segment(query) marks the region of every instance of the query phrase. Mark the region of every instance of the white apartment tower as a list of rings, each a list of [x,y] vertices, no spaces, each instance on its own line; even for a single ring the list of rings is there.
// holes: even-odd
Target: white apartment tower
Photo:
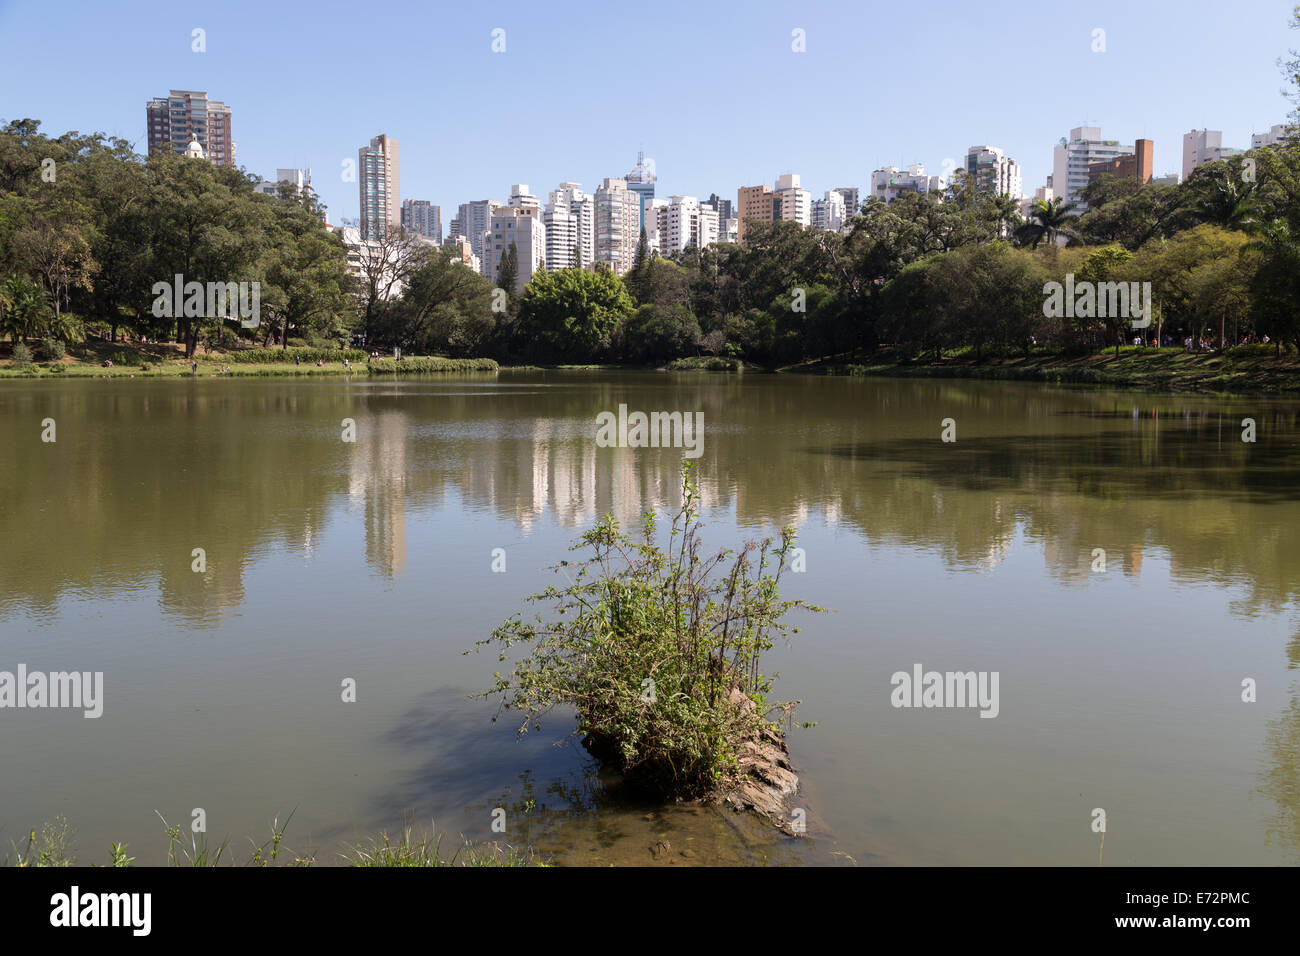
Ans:
[[[812,204],[811,193],[800,186],[800,176],[796,174],[783,174],[776,180],[774,192],[780,197],[781,220],[794,221],[806,227],[811,225]]]
[[[513,243],[517,252],[518,268],[514,292],[520,293],[535,273],[546,265],[546,231],[542,219],[542,211],[538,208],[519,206],[503,206],[493,210],[489,229],[484,236],[484,251],[481,261],[482,274],[495,283],[499,280],[499,270],[501,262]]]
[[[1284,141],[1291,131],[1291,127],[1284,125],[1273,125],[1268,132],[1251,135],[1251,148],[1256,149],[1278,144]]]
[[[948,184],[944,176],[927,176],[924,164],[910,164],[904,172],[897,167],[887,167],[875,170],[872,174],[871,196],[886,203],[891,203],[903,195],[910,193],[922,194],[935,193],[942,195]]]
[[[548,268],[590,268],[595,260],[595,206],[593,198],[584,193],[577,182],[564,182],[550,193],[543,217],[547,230]],[[554,237],[551,230],[553,220],[562,232]],[[572,217],[572,224],[566,219],[566,215]]]
[[[846,199],[840,190],[829,190],[824,193],[824,198],[813,202],[812,215],[812,225],[815,229],[838,232],[842,231],[848,218]]]
[[[1203,129],[1188,131],[1183,137],[1182,179],[1186,180],[1195,168],[1204,163],[1222,159],[1241,154],[1244,150],[1222,146],[1222,131]]]
[[[1119,157],[1133,155],[1135,150],[1132,142],[1126,145],[1112,140],[1102,140],[1100,127],[1084,127],[1071,128],[1068,140],[1064,138],[1055,146],[1052,181],[1055,194],[1064,198],[1067,203],[1081,204],[1080,194],[1088,183],[1088,168],[1089,164],[1112,160]]]
[[[689,247],[704,248],[718,241],[719,226],[717,209],[707,203],[701,204],[695,196],[671,196],[669,202],[654,206],[659,251],[666,256],[680,252]]]
[[[1005,155],[1001,148],[983,145],[969,147],[966,158],[966,173],[978,191],[1019,200],[1023,193],[1021,170],[1015,160]]]

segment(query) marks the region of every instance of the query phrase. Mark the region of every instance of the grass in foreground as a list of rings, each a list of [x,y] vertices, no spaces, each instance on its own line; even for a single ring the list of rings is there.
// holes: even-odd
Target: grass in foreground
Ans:
[[[548,865],[531,850],[493,843],[476,845],[464,840],[449,858],[440,851],[445,834],[432,829],[426,834],[408,825],[395,841],[385,832],[363,844],[351,846],[341,857],[341,865],[356,867],[523,867]],[[292,817],[292,812],[282,826],[276,817],[271,826],[271,837],[259,844],[250,839],[252,853],[242,862],[236,861],[227,839],[213,847],[201,833],[185,840],[181,825],[170,824],[159,814],[167,839],[167,867],[272,866],[308,867],[318,864],[314,854],[293,852],[284,845],[284,834]],[[73,848],[74,832],[62,815],[30,832],[24,847],[11,843],[11,852],[0,863],[17,867],[75,867]],[[108,863],[90,866],[134,867],[136,858],[128,855],[126,844],[111,843]]]

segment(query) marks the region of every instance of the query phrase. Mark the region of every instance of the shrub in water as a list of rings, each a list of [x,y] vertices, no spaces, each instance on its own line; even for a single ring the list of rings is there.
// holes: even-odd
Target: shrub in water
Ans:
[[[552,602],[558,617],[549,622],[512,617],[478,645],[497,644],[503,662],[515,645],[525,645],[529,651],[481,697],[498,696],[501,708],[521,713],[520,734],[540,727],[540,717],[556,707],[573,708],[584,743],[595,756],[621,769],[629,783],[663,798],[703,797],[726,789],[739,775],[739,755],[746,743],[777,729],[779,716],[790,717],[797,702],[768,702],[773,679],[760,671],[760,657],[787,628],[782,617],[792,609],[822,610],[797,600],[783,600],[778,593],[779,579],[796,536],[794,528],[785,528],[778,545],[769,539],[732,550],[705,551],[699,534],[698,489],[692,464],[683,465],[682,506],[672,520],[665,549],[656,542],[656,516],[646,512],[639,541],[623,533],[612,516],[606,516],[574,546],[591,551],[590,558],[557,566],[567,583],[532,596],[530,600]]]

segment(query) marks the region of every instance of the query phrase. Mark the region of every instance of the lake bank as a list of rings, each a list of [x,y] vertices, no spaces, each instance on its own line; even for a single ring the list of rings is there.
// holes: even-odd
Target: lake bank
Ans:
[[[936,362],[902,361],[886,356],[857,363],[816,363],[783,370],[797,373],[900,378],[952,378],[1090,385],[1148,391],[1255,394],[1293,394],[1300,391],[1300,358],[1288,351],[1277,357],[1273,345],[1248,345],[1215,352],[1192,352],[1179,348],[1123,347],[1117,357],[1114,350],[1077,355],[1039,353],[1024,357],[976,360],[963,355]]]
[[[1190,352],[1180,348],[1123,347],[1117,357],[1113,350],[1073,355],[1037,351],[1028,356],[973,359],[968,350],[951,353],[941,361],[907,361],[888,351],[856,361],[840,358],[771,369],[722,358],[679,359],[664,365],[502,365],[491,359],[454,359],[410,356],[399,362],[388,356],[367,361],[362,351],[345,366],[340,357],[315,362],[320,350],[297,349],[313,359],[293,362],[294,350],[255,350],[262,360],[248,361],[250,351],[212,352],[187,360],[173,344],[134,345],[96,342],[73,347],[69,355],[58,361],[38,361],[21,368],[8,358],[0,359],[0,379],[50,379],[311,377],[347,378],[360,376],[465,373],[605,372],[690,371],[771,373],[894,378],[950,378],[1091,386],[1173,393],[1236,394],[1300,394],[1300,357],[1288,350],[1277,356],[1273,345],[1240,346],[1216,352]]]

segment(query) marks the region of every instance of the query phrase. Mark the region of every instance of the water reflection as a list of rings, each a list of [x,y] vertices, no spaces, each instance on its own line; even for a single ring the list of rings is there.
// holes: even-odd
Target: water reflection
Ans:
[[[508,525],[523,542],[557,528],[571,537],[605,512],[634,527],[643,508],[668,509],[679,491],[679,455],[670,449],[605,449],[594,445],[595,416],[616,407],[703,410],[706,442],[699,464],[707,516],[725,535],[769,533],[784,524],[818,525],[855,543],[845,551],[860,582],[874,553],[935,555],[949,572],[997,576],[1023,557],[1041,568],[1054,602],[1088,593],[1102,551],[1106,575],[1128,581],[1154,604],[1168,600],[1169,585],[1219,589],[1234,616],[1249,621],[1294,612],[1300,575],[1299,404],[1269,399],[1148,396],[991,383],[685,375],[505,375],[443,383],[136,382],[0,383],[0,502],[0,623],[8,640],[57,624],[73,602],[90,602],[121,630],[151,623],[137,604],[153,600],[169,626],[211,634],[252,606],[255,578],[286,554],[321,570],[321,591],[284,588],[290,606],[333,600],[352,569],[323,570],[349,551],[397,598],[380,613],[385,632],[420,631],[455,597],[507,614],[524,592],[455,579],[468,593],[453,595],[429,566],[429,537],[455,561],[478,560],[484,542],[458,539],[457,513]],[[465,706],[462,682],[448,678],[373,738],[386,753],[426,755],[369,794],[361,814],[370,821],[390,821],[415,808],[440,815],[469,807],[469,826],[493,800],[527,818],[528,836],[561,858],[630,859],[674,828],[720,857],[789,860],[818,850],[771,845],[720,817],[613,812],[616,796],[581,753],[486,735],[482,709]],[[1283,709],[1269,705],[1257,788],[1272,808],[1261,840],[1300,850],[1300,686],[1290,685]],[[531,791],[500,788],[502,768],[528,767]],[[1299,633],[1271,655],[1279,667],[1300,668]],[[292,613],[272,619],[258,606],[268,636],[296,629]],[[39,422],[48,415],[58,420],[58,443],[41,444]],[[834,598],[853,615],[861,589],[848,584]],[[957,442],[940,441],[940,421],[957,421]],[[345,417],[357,423],[356,443],[339,440]],[[1245,417],[1257,423],[1257,442],[1240,440]],[[1175,630],[1188,622],[1172,605],[1164,626]],[[932,581],[904,584],[928,603]],[[205,549],[206,571],[192,571],[195,548]],[[978,606],[972,615],[997,615],[998,607]]]

